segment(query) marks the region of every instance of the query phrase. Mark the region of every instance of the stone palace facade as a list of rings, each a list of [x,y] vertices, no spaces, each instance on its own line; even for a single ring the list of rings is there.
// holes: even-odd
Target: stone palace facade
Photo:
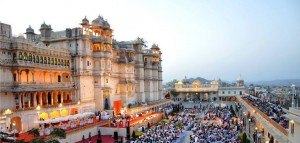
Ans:
[[[62,115],[67,115],[85,112],[92,112],[96,110],[112,110],[114,101],[121,100],[123,108],[131,103],[142,102],[150,102],[163,99],[162,91],[162,61],[160,48],[154,43],[150,49],[146,49],[144,40],[140,38],[130,41],[117,41],[113,39],[112,30],[109,23],[100,16],[91,22],[85,17],[81,23],[81,27],[75,28],[67,28],[61,31],[52,31],[51,25],[43,24],[39,27],[40,34],[36,34],[33,28],[30,27],[26,29],[26,38],[22,36],[16,37],[12,37],[12,28],[9,24],[0,23],[0,112],[1,110],[0,123],[0,127],[11,127],[13,121],[19,131],[25,131],[36,126],[33,122],[39,118],[52,118]]]

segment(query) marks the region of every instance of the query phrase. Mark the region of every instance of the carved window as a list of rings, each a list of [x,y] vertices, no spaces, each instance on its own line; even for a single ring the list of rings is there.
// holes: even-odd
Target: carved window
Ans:
[[[51,59],[51,65],[55,64],[54,63],[54,59],[52,57]]]
[[[55,57],[54,64],[57,65],[57,59]]]
[[[13,53],[13,60],[15,61],[17,57],[16,58],[16,53]]]
[[[27,61],[28,57],[27,58],[27,53],[25,51],[24,55],[23,60]]]
[[[50,57],[48,57],[48,64],[50,64]]]
[[[36,62],[35,55],[33,55],[32,60],[34,63]]]
[[[30,52],[29,55],[28,60],[31,61],[32,61],[32,54]]]
[[[40,63],[43,63],[43,58],[44,57],[40,56]]]
[[[44,57],[44,64],[47,64],[47,57]]]
[[[36,56],[36,63],[39,63],[39,58],[40,57]]]
[[[57,65],[60,65],[60,59],[58,59]]]

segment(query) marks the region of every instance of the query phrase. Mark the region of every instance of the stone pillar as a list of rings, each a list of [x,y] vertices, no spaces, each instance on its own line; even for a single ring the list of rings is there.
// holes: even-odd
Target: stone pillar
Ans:
[[[39,102],[40,106],[43,106],[42,93],[43,92],[39,92],[39,96],[38,94],[39,98]]]
[[[21,95],[20,92],[19,94],[18,92],[19,105],[19,109],[23,109],[22,108]]]
[[[31,107],[31,100],[32,96],[31,98],[31,92],[28,96],[28,107]]]
[[[48,104],[48,93],[46,93],[45,99],[46,101],[47,106]]]
[[[54,96],[52,91],[50,94],[51,94],[51,105],[55,104],[54,103],[54,98],[53,100]]]
[[[64,96],[63,98],[64,95],[62,91],[61,93],[61,103],[63,103],[63,102]]]
[[[34,83],[35,82],[34,77],[34,70],[30,71],[32,72],[32,82]]]
[[[24,93],[22,93],[21,96],[23,100],[22,101],[22,107],[25,108],[25,102],[24,97]]]
[[[20,85],[21,81],[21,70],[18,70],[18,82]]]

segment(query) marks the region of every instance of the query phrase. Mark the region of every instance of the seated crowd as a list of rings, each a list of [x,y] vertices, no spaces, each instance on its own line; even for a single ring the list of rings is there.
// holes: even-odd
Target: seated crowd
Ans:
[[[191,143],[209,143],[213,142],[220,143],[233,143],[238,142],[238,134],[240,133],[241,125],[236,125],[236,119],[231,117],[229,108],[227,107],[224,108],[220,107],[216,107],[210,106],[212,107],[209,107],[205,114],[203,118],[200,117],[198,122],[194,124],[194,125],[192,129],[193,132],[190,138]]]
[[[287,128],[288,128],[289,123],[287,118],[283,116],[284,114],[285,116],[286,112],[284,112],[281,106],[277,104],[273,104],[262,100],[258,98],[257,99],[250,96],[249,95],[246,99],[253,105],[256,107],[258,107],[259,110],[265,114],[270,118],[282,126],[282,127]]]

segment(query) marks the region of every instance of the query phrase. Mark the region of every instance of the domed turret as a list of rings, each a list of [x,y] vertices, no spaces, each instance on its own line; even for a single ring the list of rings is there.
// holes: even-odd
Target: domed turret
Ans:
[[[110,24],[106,21],[104,21],[103,24],[104,28],[110,28]]]
[[[244,81],[241,76],[241,74],[237,79],[237,81],[236,82],[238,87],[243,87],[244,85]]]
[[[34,33],[34,29],[31,28],[31,25],[28,25],[30,26],[26,29],[26,33],[24,34],[29,33]]]
[[[160,49],[157,44],[153,44],[151,48],[151,49],[155,49],[159,50]]]
[[[41,25],[40,29],[43,29],[49,27],[45,24],[45,20],[42,25],[41,23]]]
[[[51,36],[51,32],[52,30],[51,25],[44,24],[46,23],[44,21],[43,24],[42,23],[40,28],[41,36],[45,38],[50,38]]]
[[[82,18],[82,24],[88,24],[89,22],[89,21],[86,17],[86,15],[83,20]]]
[[[29,26],[26,30],[26,33],[23,34],[26,34],[26,38],[32,41],[36,40],[35,39],[35,37],[36,33],[35,35],[34,30],[35,29],[31,28],[30,24]]]
[[[103,26],[104,20],[102,16],[98,16],[97,18],[92,21],[92,26],[98,26],[103,27],[104,25]]]

